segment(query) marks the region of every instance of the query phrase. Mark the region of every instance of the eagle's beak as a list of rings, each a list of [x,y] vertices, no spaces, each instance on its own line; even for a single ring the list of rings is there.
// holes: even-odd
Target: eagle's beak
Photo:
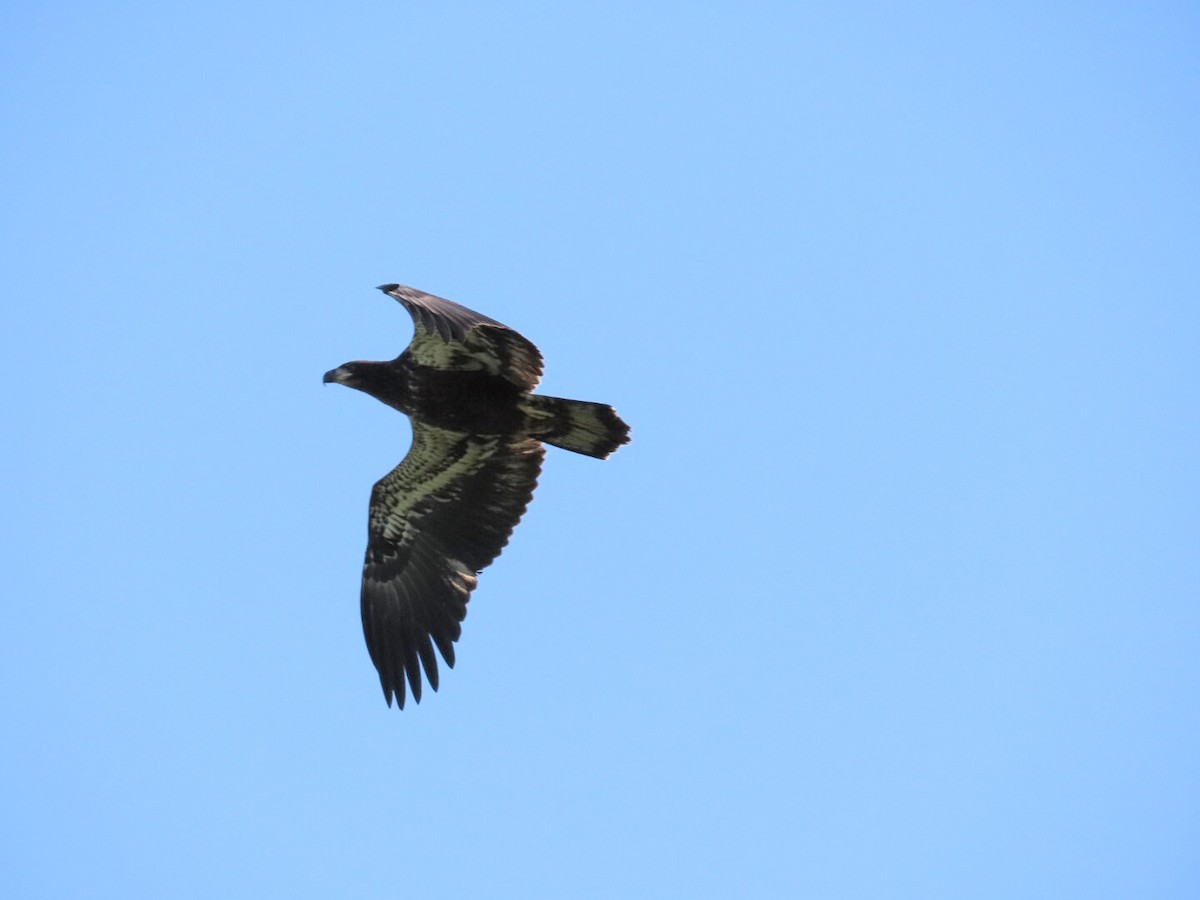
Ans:
[[[328,371],[323,375],[323,384],[334,383],[342,383],[345,374],[341,368]]]

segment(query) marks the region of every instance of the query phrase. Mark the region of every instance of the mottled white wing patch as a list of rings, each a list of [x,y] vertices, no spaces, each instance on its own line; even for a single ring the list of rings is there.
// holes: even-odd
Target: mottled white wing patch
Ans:
[[[532,390],[540,379],[543,363],[541,354],[533,344],[513,329],[450,300],[432,295],[407,286],[388,284],[380,289],[398,301],[408,310],[414,321],[415,333],[407,352],[416,363],[434,368],[467,371],[484,371],[504,378],[525,390]]]
[[[412,447],[402,462],[378,483],[373,490],[369,521],[371,533],[393,541],[403,541],[418,524],[421,509],[443,497],[467,476],[479,469],[482,461],[494,452],[495,441],[469,440],[467,435],[414,422]]]

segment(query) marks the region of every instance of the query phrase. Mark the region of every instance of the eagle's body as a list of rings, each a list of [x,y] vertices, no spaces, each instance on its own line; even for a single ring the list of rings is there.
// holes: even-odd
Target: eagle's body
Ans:
[[[608,405],[531,394],[542,372],[542,357],[534,345],[506,326],[445,299],[395,284],[380,287],[409,310],[415,322],[415,336],[403,355],[389,362],[351,362],[327,373],[323,380],[353,386],[411,417],[414,444],[400,465],[374,485],[362,589],[363,632],[389,705],[394,697],[404,707],[406,679],[416,702],[421,699],[421,670],[436,691],[438,678],[435,644],[449,667],[454,665],[454,647],[478,573],[499,555],[532,496],[544,455],[542,441],[601,459],[628,441],[628,427]]]
[[[414,362],[406,353],[395,361],[375,364],[357,363],[357,373],[363,386],[355,385],[390,406],[428,425],[470,433],[487,434],[509,434],[519,431],[523,420],[517,406],[524,392],[512,383],[480,371],[460,371],[435,368]]]

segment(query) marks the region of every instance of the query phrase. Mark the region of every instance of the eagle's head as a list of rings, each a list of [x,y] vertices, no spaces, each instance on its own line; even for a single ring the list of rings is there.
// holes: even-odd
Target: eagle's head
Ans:
[[[325,373],[323,377],[323,384],[336,383],[359,389],[371,380],[371,367],[380,365],[378,363],[364,362],[349,362]]]
[[[406,379],[401,369],[392,362],[353,361],[325,373],[323,383],[335,383],[344,385],[366,393],[395,408],[407,413],[406,396]]]

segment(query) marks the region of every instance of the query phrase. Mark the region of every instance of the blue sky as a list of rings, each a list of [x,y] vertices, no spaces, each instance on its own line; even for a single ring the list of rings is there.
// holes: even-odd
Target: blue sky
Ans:
[[[1200,15],[1187,3],[230,4],[9,4],[0,11],[0,249],[8,409],[0,679],[0,892],[9,897],[443,897],[1194,898],[1200,888],[1200,598],[1197,383],[1200,376]],[[387,709],[362,641],[357,597],[369,489],[408,449],[406,420],[366,396],[321,386],[322,372],[349,359],[394,357],[412,334],[408,316],[373,287],[394,280],[450,297],[519,329],[545,352],[547,393],[612,402],[633,427],[634,442],[603,463],[552,450],[530,512],[473,597],[455,669],[419,707]]]

